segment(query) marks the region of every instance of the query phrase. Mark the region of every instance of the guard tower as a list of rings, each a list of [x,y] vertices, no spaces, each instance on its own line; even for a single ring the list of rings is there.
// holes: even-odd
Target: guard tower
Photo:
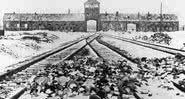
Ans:
[[[96,21],[96,31],[99,31],[100,29],[100,2],[99,2],[96,0],[88,0],[88,1],[84,3],[85,15],[85,20],[88,24],[88,21],[92,21],[90,20]]]

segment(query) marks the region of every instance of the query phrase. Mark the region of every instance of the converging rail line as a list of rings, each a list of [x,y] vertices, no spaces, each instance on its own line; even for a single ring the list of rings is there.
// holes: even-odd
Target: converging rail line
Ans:
[[[97,41],[95,41],[90,44],[89,44],[94,50],[97,54],[97,55],[105,60],[108,58],[103,54],[107,54],[111,55],[112,53],[112,56],[108,56],[110,59],[111,57],[113,61],[115,61],[114,58],[115,60],[114,55],[115,57],[117,56],[118,59],[120,59],[117,55],[118,55],[122,57],[123,57],[123,59],[128,61],[128,63],[130,63],[135,66],[139,65],[138,64],[138,62],[130,57],[127,56],[124,52],[113,46],[112,46],[109,44],[101,40],[101,37],[97,37],[96,40]],[[132,96],[136,98],[134,99],[142,99],[138,94],[137,92],[134,92]],[[104,52],[102,55],[101,51],[102,49]],[[98,48],[98,44],[102,45],[102,48],[100,45]],[[109,49],[110,51],[106,51],[106,47],[107,49],[107,50]],[[116,55],[115,56],[115,53],[118,54]],[[99,50],[100,48],[101,50]]]
[[[131,62],[135,64],[138,64],[138,62],[131,57],[130,58],[127,54],[126,56],[126,52],[122,50],[121,50],[118,48],[102,40],[101,40],[100,36],[98,39],[97,37],[97,41],[101,44],[105,46],[111,50],[115,52],[125,58]]]
[[[100,36],[98,34],[94,34],[92,35],[73,42],[61,48],[59,48],[54,51],[52,51],[43,56],[42,54],[38,59],[38,60],[34,60],[29,63],[30,62],[26,62],[21,68],[19,66],[19,69],[15,69],[15,71],[11,71],[11,74],[8,75],[1,79],[5,79],[7,76],[9,77],[13,75],[14,76],[18,76],[17,74],[29,75],[29,78],[34,75],[35,72],[35,76],[36,75],[38,71],[48,66],[46,65],[52,63],[53,64],[61,62],[67,60],[71,59],[76,55],[83,49],[88,46],[89,46],[96,55],[97,57],[102,59],[104,60],[108,60],[108,61],[116,59],[116,60],[125,59],[129,61],[130,63],[135,64],[134,66],[139,64],[138,60],[135,59],[128,55],[127,54],[124,50],[120,50],[120,49],[102,40]],[[26,86],[24,86],[14,94],[9,97],[8,99],[17,99],[25,93],[27,89]],[[141,99],[137,92],[134,92],[133,95],[136,99]],[[110,37],[118,39],[120,38],[113,37],[112,36]],[[111,60],[111,57],[115,57],[113,58]],[[130,42],[132,41],[128,41],[126,42]],[[176,53],[172,53],[170,54],[174,54]],[[131,42],[134,43],[135,45],[135,42]],[[140,45],[142,46],[141,43]],[[111,35],[107,35],[109,36]],[[121,38],[119,39],[121,40]],[[35,58],[37,59],[37,57]],[[29,80],[31,79],[27,79]],[[121,57],[123,58],[120,58]]]
[[[10,70],[9,70],[6,72],[2,74],[0,74],[0,81],[4,80],[7,76],[10,76],[29,67],[30,66],[40,61],[45,59],[50,56],[61,51],[70,47],[88,38],[93,36],[94,34],[92,35],[87,37],[81,38],[83,39],[76,40],[71,43],[66,45],[61,48],[56,48],[55,50],[49,51],[40,55],[37,56],[32,59],[26,61],[16,64],[15,64],[17,68]]]
[[[98,35],[97,37],[93,38],[86,39],[86,44],[79,48],[85,48],[87,46],[89,46],[96,55],[97,57],[101,59],[106,61],[113,60],[116,58],[119,60],[122,56],[118,55],[114,55],[117,53],[115,51],[111,51],[110,49],[105,46],[101,44],[96,41],[99,37]],[[79,49],[79,50],[72,52],[73,53],[69,55],[62,60],[61,61],[65,60],[72,59],[73,56],[78,55],[78,52],[82,50],[80,49],[78,48],[76,49]],[[129,96],[131,97],[135,97],[135,99],[142,99],[136,94],[138,93],[132,93],[134,94]],[[61,56],[62,55],[58,54],[52,58],[57,59],[57,57]],[[80,45],[76,45],[74,46],[78,46]],[[125,59],[124,57],[121,59]],[[114,92],[118,92],[117,90]],[[113,57],[115,58],[112,58]],[[58,64],[58,61],[57,62]],[[24,97],[24,94],[23,95]]]
[[[126,38],[115,36],[104,34],[102,35],[105,36],[119,40],[130,43],[145,47],[159,51],[167,53],[173,55],[181,54],[184,58],[185,56],[185,51],[183,50],[173,48],[165,46],[154,44],[149,43],[140,41],[138,41]]]
[[[47,53],[46,53],[34,58],[34,59],[20,63],[21,64],[15,64],[19,66],[17,68],[7,72],[1,75],[0,78],[1,81],[5,81],[8,80],[7,82],[12,80],[13,81],[17,78],[22,78],[20,77],[27,78],[24,80],[29,81],[30,81],[32,77],[36,74],[36,72],[42,69],[44,69],[44,67],[47,67],[47,63],[48,64],[61,61],[67,60],[71,58],[80,51],[84,48],[90,43],[96,39],[99,35],[95,34],[91,35],[74,41],[69,44],[68,44],[61,48],[58,48],[52,51],[50,51]],[[18,99],[26,90],[26,86],[23,85],[20,89],[13,90],[16,92],[12,92],[16,94],[12,94],[6,99]],[[86,43],[85,40],[87,41],[88,39],[88,43]]]

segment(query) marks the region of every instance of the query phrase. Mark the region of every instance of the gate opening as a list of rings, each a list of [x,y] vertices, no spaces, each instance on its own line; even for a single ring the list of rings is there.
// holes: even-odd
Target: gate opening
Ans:
[[[97,21],[93,20],[88,20],[87,23],[87,32],[93,32],[97,31]]]
[[[129,23],[131,24],[127,24],[127,31],[136,31],[136,24],[135,24]]]

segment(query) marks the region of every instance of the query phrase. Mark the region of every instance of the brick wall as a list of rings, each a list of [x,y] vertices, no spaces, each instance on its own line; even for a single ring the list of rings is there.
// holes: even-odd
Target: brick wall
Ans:
[[[29,30],[45,30],[60,31],[69,31],[84,32],[86,31],[86,22],[84,21],[64,21],[60,22],[56,21],[58,22],[52,21],[39,21],[41,22],[35,21],[25,21],[21,22],[17,21],[4,21],[3,24],[4,30],[13,31],[26,30],[24,31]]]

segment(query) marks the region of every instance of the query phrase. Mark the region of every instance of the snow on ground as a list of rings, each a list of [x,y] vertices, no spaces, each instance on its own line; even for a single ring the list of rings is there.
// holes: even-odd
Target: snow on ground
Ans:
[[[160,58],[172,56],[172,55],[162,52],[158,51],[148,48],[141,46],[126,42],[123,42],[123,41],[110,38],[106,37],[107,38],[103,38],[103,40],[111,44],[116,45],[114,46],[121,48],[119,49],[124,50],[128,52],[131,56],[136,57],[143,58],[141,57],[154,58]]]
[[[144,99],[184,99],[185,95],[185,94],[175,87],[174,86],[171,81],[173,81],[177,82],[183,79],[184,79],[184,74],[179,75],[179,79],[174,79],[172,75],[171,74],[167,75],[164,79],[162,79],[159,77],[152,76],[155,78],[151,78],[146,82],[142,82],[147,84],[140,87],[138,87],[139,91],[148,93],[152,93],[150,95],[148,94],[138,94]],[[165,57],[169,55],[162,52],[156,51],[151,49],[140,47],[136,45],[109,38],[103,38],[103,40],[113,44],[122,49],[127,51],[134,57],[145,57],[149,58],[156,57],[160,58],[161,57]],[[184,42],[185,42],[184,38],[185,36],[185,32],[180,31],[178,32],[168,32],[167,34],[171,36],[172,37],[172,41],[170,45],[168,46],[172,47],[177,48],[179,49],[182,48]],[[127,33],[124,34],[120,32],[107,32],[107,34],[124,37],[132,39],[133,37],[138,36],[147,36],[145,35],[149,36],[155,33],[148,33],[150,32],[144,33],[140,33],[142,32],[137,33],[137,32],[131,34]],[[161,68],[161,72],[167,72],[162,69]],[[160,70],[156,71],[159,72]],[[168,45],[163,45],[166,46]],[[172,70],[172,67],[171,68]]]
[[[44,31],[36,30],[38,31],[7,31],[5,32],[5,36],[1,37],[0,42],[0,61],[1,59],[0,66],[1,70],[0,71],[1,72],[8,66],[30,58],[37,55],[55,48],[60,45],[65,43],[76,39],[89,34],[90,33],[83,33],[77,32],[74,33],[70,32],[66,33],[62,32]]]
[[[42,31],[38,31],[26,32],[26,33],[22,31],[20,32],[6,32],[6,36],[1,39],[0,42],[0,59],[2,60],[0,64],[2,69],[9,65],[25,59],[35,55],[37,55],[44,52],[54,48],[65,42],[73,40],[82,36],[83,35],[87,35],[87,33],[68,33],[58,32]],[[142,86],[143,89],[140,90],[149,91],[153,94],[150,98],[148,95],[149,94],[143,95],[144,94],[140,95],[145,99],[184,99],[185,95],[185,94],[181,92],[172,85],[172,83],[166,82],[170,81],[170,77],[166,77],[167,80],[167,81],[160,79],[156,77],[155,79],[151,79],[147,81],[148,86]],[[145,57],[154,57],[158,56],[165,57],[164,53],[160,53],[152,51],[148,49],[139,47],[138,46],[115,41],[117,46],[122,46],[126,48],[123,48],[128,50],[126,51],[132,51],[133,55]],[[185,40],[183,39],[185,36],[185,32],[169,32],[168,34],[173,38],[170,46],[173,47],[181,49]],[[39,43],[34,40],[22,40],[21,38],[26,36],[35,34],[37,36],[41,36],[42,40],[43,39],[41,35],[37,34],[39,32],[47,32],[48,34],[47,38],[51,41],[52,42],[45,42],[43,41]],[[145,35],[149,36],[153,34],[153,33],[146,32],[148,33],[141,32],[137,33],[137,32],[131,34],[127,33],[124,34],[120,32],[105,32],[108,34],[125,37],[130,38],[141,35],[145,36]],[[174,88],[174,90],[168,90],[164,88],[163,88],[159,88],[159,84],[160,85],[163,84],[163,87],[165,86],[169,86]],[[89,97],[80,97],[79,95],[79,98],[74,98],[77,99],[86,99]],[[30,97],[24,97],[20,99],[27,99]],[[179,77],[184,79],[184,74],[183,77]],[[110,39],[106,39],[112,41],[114,41]],[[41,97],[40,97],[36,99],[41,99]],[[50,39],[48,38],[52,38],[53,39]],[[45,95],[42,96],[45,97]]]
[[[172,83],[169,83],[164,81],[160,79],[154,78],[156,79],[152,79],[148,80],[148,86],[144,86],[140,87],[141,90],[141,88],[146,90],[144,91],[149,91],[151,94],[151,96],[145,95],[146,94],[141,94],[139,95],[145,99],[183,99],[185,98],[185,94],[178,89],[174,87]],[[169,86],[171,88],[175,88],[170,90],[167,88],[163,88]],[[158,87],[162,85],[164,87]]]
[[[172,38],[171,44],[169,46],[167,45],[156,43],[160,45],[176,48],[179,49],[183,48],[184,45],[182,44],[185,43],[185,38],[184,40],[185,35],[185,31],[178,31],[174,32],[163,32],[166,33]],[[125,32],[126,33],[120,32],[108,31],[110,32],[104,32],[104,33],[112,35],[119,36],[132,39],[133,38],[137,36],[141,36],[141,37],[145,36],[149,37],[155,33],[156,32],[133,32],[129,33]],[[184,49],[185,51],[185,48]]]

